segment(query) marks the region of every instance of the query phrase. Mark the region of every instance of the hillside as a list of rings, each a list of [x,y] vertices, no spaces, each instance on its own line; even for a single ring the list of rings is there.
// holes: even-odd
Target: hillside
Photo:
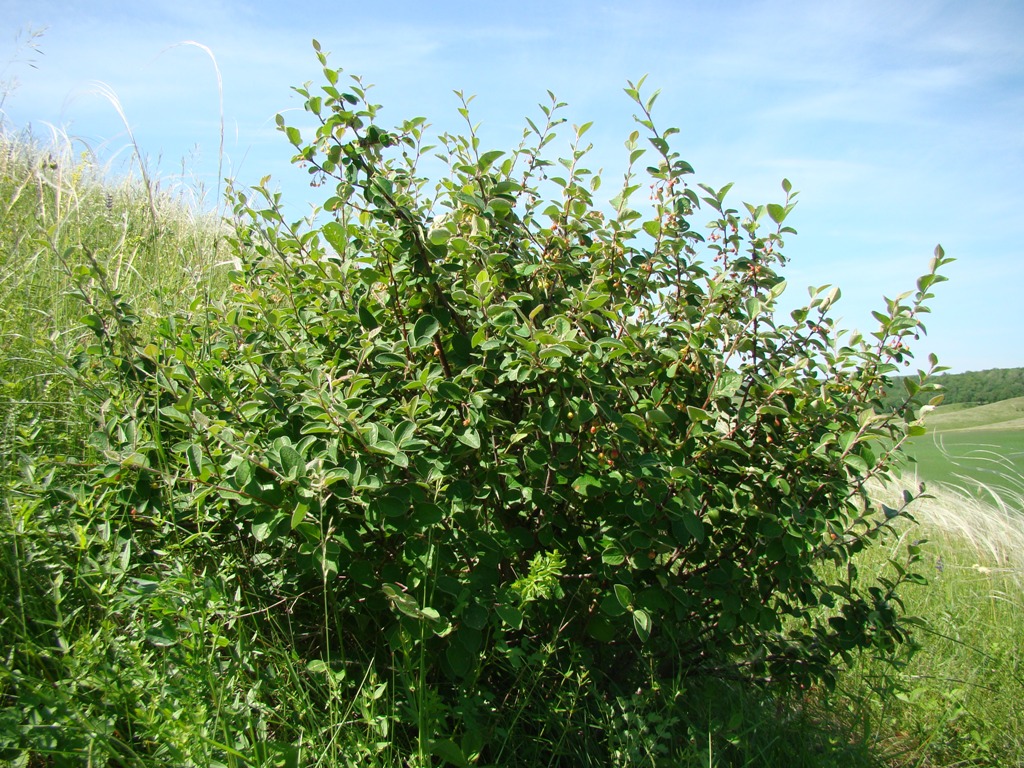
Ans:
[[[975,407],[960,403],[942,405],[925,415],[927,434],[912,441],[907,451],[916,461],[907,468],[911,477],[958,487],[966,492],[988,497],[992,489],[1011,490],[1013,495],[1024,491],[1024,397],[1018,397]]]
[[[934,377],[934,381],[943,387],[944,405],[963,404],[970,406],[986,405],[1024,397],[1024,366],[1015,368],[999,368],[953,374],[941,374]],[[899,377],[893,381],[883,402],[886,407],[894,407],[902,401],[906,393]]]
[[[925,418],[930,431],[941,432],[966,429],[1024,429],[1024,396],[973,407],[960,403],[940,406]]]

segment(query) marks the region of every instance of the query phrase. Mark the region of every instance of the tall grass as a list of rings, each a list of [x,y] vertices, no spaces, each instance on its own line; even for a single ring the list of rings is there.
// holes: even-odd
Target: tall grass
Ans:
[[[73,286],[68,272],[91,256],[105,269],[114,290],[131,297],[142,313],[159,311],[169,306],[186,306],[193,299],[206,296],[225,285],[213,267],[224,262],[223,231],[217,219],[185,203],[184,193],[125,175],[112,184],[109,167],[102,166],[86,146],[76,153],[73,139],[56,131],[45,145],[31,136],[0,134],[0,237],[6,247],[0,255],[0,333],[6,350],[13,346],[29,349],[39,340],[63,341],[80,330],[81,306],[69,293]],[[35,353],[6,360],[21,365],[39,360]]]
[[[917,634],[921,649],[899,670],[864,656],[843,675],[838,695],[823,699],[837,712],[846,712],[851,726],[859,728],[893,766],[1024,766],[1024,646],[1024,496],[1002,492],[982,501],[969,489],[938,485],[928,491],[930,496],[915,512],[918,524],[902,530],[901,537],[922,540],[927,559],[930,585],[905,593],[907,610],[925,621]],[[874,497],[882,501],[899,496],[900,487],[874,488]],[[876,552],[861,568],[884,567],[885,552]]]
[[[38,438],[81,438],[82,420],[75,393],[62,373],[62,361],[88,333],[81,320],[87,309],[75,295],[75,267],[92,262],[102,268],[113,291],[131,299],[143,323],[173,306],[182,307],[218,294],[226,284],[224,234],[220,220],[190,204],[183,191],[160,187],[158,180],[126,174],[114,179],[109,166],[101,164],[88,148],[55,129],[47,142],[27,134],[0,131],[0,304],[0,474],[7,478],[12,470],[14,436],[19,426],[41,417],[51,425]]]
[[[100,265],[114,291],[130,298],[142,323],[170,310],[203,309],[222,289],[225,254],[221,224],[189,203],[188,191],[129,176],[116,177],[85,148],[58,132],[46,144],[26,135],[0,135],[0,461],[0,758],[13,765],[384,766],[441,765],[445,747],[411,739],[399,726],[410,721],[404,687],[414,678],[416,660],[396,661],[392,677],[380,680],[321,651],[347,628],[328,601],[303,600],[285,585],[267,583],[199,532],[122,510],[123,505],[76,486],[71,468],[60,489],[18,457],[60,453],[85,438],[90,428],[61,362],[87,334],[80,320],[85,308],[73,295],[75,266],[88,262]],[[931,583],[906,594],[908,610],[926,620],[918,634],[922,649],[898,667],[863,655],[845,671],[836,690],[773,695],[721,681],[649,681],[648,685],[613,701],[595,697],[586,677],[550,677],[543,664],[524,670],[517,690],[466,692],[487,699],[504,716],[508,734],[494,764],[512,766],[895,766],[1024,765],[1024,722],[1016,703],[1024,693],[1024,534],[1022,497],[991,489],[990,498],[939,489],[917,510],[918,521],[861,564],[862,573],[887,566],[887,558],[910,539],[923,539]],[[419,722],[429,722],[429,695],[417,697]],[[458,750],[473,759],[472,728]],[[529,718],[540,724],[528,735],[516,724]],[[877,488],[876,499],[900,490]]]

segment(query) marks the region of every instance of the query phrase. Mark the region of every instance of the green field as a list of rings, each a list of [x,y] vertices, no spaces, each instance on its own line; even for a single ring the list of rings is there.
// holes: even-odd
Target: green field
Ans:
[[[963,486],[971,491],[981,486],[1013,489],[1019,492],[1024,484],[1024,398],[1015,398],[987,405],[966,408],[961,405],[941,406],[926,416],[927,434],[915,440],[907,451],[917,460],[904,472],[922,480]]]

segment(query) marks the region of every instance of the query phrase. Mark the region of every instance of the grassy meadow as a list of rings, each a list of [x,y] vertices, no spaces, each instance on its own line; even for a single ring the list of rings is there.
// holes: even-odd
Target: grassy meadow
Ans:
[[[33,456],[73,478],[75,467],[60,461],[87,441],[97,414],[87,414],[66,370],[90,310],[74,293],[77,267],[97,264],[115,292],[131,300],[143,329],[166,309],[200,311],[226,288],[224,234],[220,221],[197,211],[186,194],[126,175],[121,179],[67,141],[37,142],[34,138],[0,133],[0,592],[0,762],[14,766],[420,766],[445,764],[445,752],[416,753],[394,725],[408,715],[395,712],[399,679],[371,679],[358,669],[332,668],[306,654],[317,638],[295,633],[287,600],[268,607],[257,599],[259,574],[203,556],[206,531],[178,531],[154,549],[138,521],[117,519],[94,496],[62,497],[37,491],[47,479],[33,476]],[[948,767],[1024,765],[1024,487],[1024,399],[967,410],[939,409],[928,418],[932,433],[912,445],[922,479],[955,482],[975,473],[974,455],[997,499],[938,485],[916,513],[919,525],[906,527],[859,563],[863,573],[889,567],[886,560],[907,540],[923,540],[929,584],[907,591],[907,610],[921,620],[914,647],[896,665],[864,655],[853,658],[833,691],[817,689],[779,695],[715,680],[681,683],[672,690],[639,688],[633,696],[586,705],[586,680],[563,680],[554,700],[538,700],[530,680],[503,698],[510,722],[541,707],[549,719],[529,742],[508,740],[495,765]],[[323,605],[324,634],[345,620]],[[587,750],[588,732],[606,751]],[[469,734],[458,753],[473,756]],[[961,463],[951,470],[942,446]],[[875,488],[879,500],[899,489]]]
[[[1019,479],[1024,477],[1024,396],[986,405],[972,407],[959,404],[941,405],[926,415],[927,434],[914,440],[908,452],[917,462],[908,467],[908,475],[927,481],[959,486],[970,492],[990,495],[986,489],[1001,490],[1019,493],[1024,491]]]

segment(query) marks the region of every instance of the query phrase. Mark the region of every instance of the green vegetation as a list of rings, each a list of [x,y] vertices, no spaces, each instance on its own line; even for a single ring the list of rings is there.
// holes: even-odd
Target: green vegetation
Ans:
[[[943,387],[948,403],[968,403],[978,405],[988,404],[1015,398],[1024,397],[1024,367],[1010,369],[993,369],[975,372],[967,372],[960,374],[942,374],[936,380]]]
[[[1019,492],[981,500],[955,489],[936,487],[915,515],[920,524],[903,529],[906,537],[928,537],[929,588],[907,592],[907,609],[927,620],[916,637],[923,647],[897,675],[864,658],[844,678],[839,688],[851,693],[848,710],[862,717],[891,765],[936,766],[974,765],[1005,766],[1024,764],[1024,713],[1019,704],[1024,688],[1024,622],[1020,619],[1024,601],[1024,495]],[[877,498],[899,498],[893,491],[877,490]]]
[[[416,175],[423,122],[382,129],[359,81],[343,89],[324,59],[326,88],[302,95],[323,126],[312,139],[281,123],[318,187],[332,177],[321,221],[286,222],[266,189],[234,190],[232,231],[131,180],[111,185],[92,159],[6,135],[0,199],[13,201],[0,222],[4,261],[4,430],[0,558],[0,757],[14,765],[387,766],[411,765],[992,766],[1024,763],[1024,726],[1014,704],[1022,692],[1021,529],[1010,510],[957,496],[916,500],[917,488],[885,491],[892,446],[919,430],[911,413],[929,390],[923,375],[910,380],[905,408],[874,415],[867,407],[902,361],[935,273],[914,293],[892,301],[872,342],[837,341],[827,313],[837,294],[821,294],[789,320],[772,316],[791,201],[736,212],[725,204],[726,190],[692,191],[683,180],[691,171],[652,124],[649,100],[630,86],[653,150],[651,206],[641,213],[628,204],[641,183],[630,176],[607,213],[595,207],[581,126],[562,165],[543,157],[560,121],[554,101],[512,154],[481,153],[476,137],[441,137],[452,172],[434,188]],[[714,212],[706,237],[687,222],[701,204]],[[556,198],[543,203],[538,174],[551,175]],[[630,163],[640,160],[639,136],[630,137]]]
[[[958,486],[984,496],[1006,492],[1020,493],[1024,487],[1017,479],[1024,476],[1024,396],[976,407],[959,404],[950,406],[942,405],[924,416],[929,433],[912,441],[907,452],[917,460],[906,469],[926,481]]]
[[[1024,368],[1013,368],[1009,369],[995,369],[957,374],[943,373],[934,377],[934,382],[942,387],[945,405],[961,405],[970,406],[991,404],[1007,400],[1024,397]],[[895,380],[887,390],[884,402],[888,407],[896,407],[905,393],[900,380]]]
[[[180,196],[156,192],[128,176],[116,183],[107,181],[108,171],[86,150],[76,154],[70,139],[58,135],[45,147],[32,137],[0,132],[0,175],[4,184],[0,215],[0,345],[0,473],[8,480],[13,466],[13,432],[17,425],[42,416],[61,429],[47,429],[45,439],[79,441],[84,437],[80,395],[67,376],[63,362],[88,331],[81,322],[90,312],[75,289],[75,270],[92,263],[103,270],[111,299],[129,297],[140,322],[220,292],[226,284],[226,271],[213,269],[227,258],[223,227],[211,216],[195,214]]]

